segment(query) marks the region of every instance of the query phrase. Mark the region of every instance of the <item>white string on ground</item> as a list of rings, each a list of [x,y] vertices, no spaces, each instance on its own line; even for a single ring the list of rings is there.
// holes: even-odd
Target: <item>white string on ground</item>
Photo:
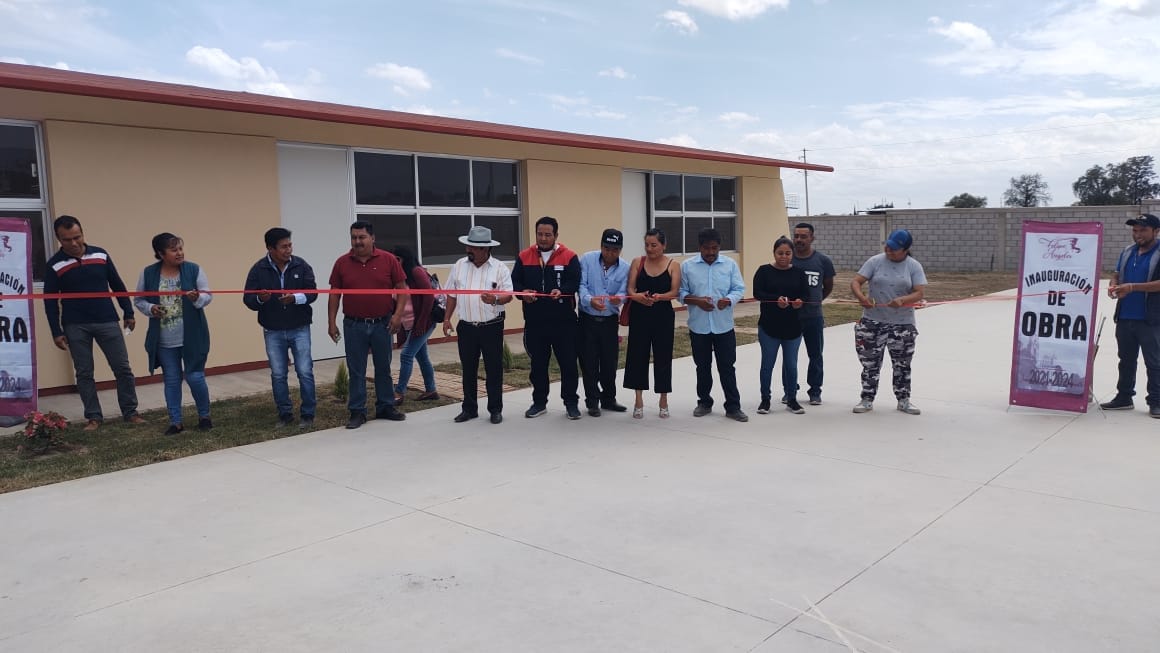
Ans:
[[[794,612],[799,616],[805,617],[826,625],[832,628],[853,636],[861,640],[876,646],[890,653],[900,653],[902,652],[850,629],[838,625],[823,617],[816,616],[806,611],[801,610],[796,607],[771,598],[770,600],[775,603]]]
[[[840,629],[835,626],[816,604],[809,600],[804,594],[803,599],[812,611],[816,612],[819,617],[824,620],[834,633],[849,650],[853,653],[859,653],[859,651],[854,647],[846,636],[842,633]]]

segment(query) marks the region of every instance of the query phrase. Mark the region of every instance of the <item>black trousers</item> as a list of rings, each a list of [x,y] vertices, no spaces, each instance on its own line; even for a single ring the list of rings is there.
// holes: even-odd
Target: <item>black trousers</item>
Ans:
[[[736,354],[736,333],[732,330],[722,334],[699,334],[689,331],[693,358],[696,369],[696,387],[699,404],[710,407],[714,404],[711,392],[713,387],[712,364],[714,357],[725,398],[724,407],[727,413],[741,409],[740,396],[737,384],[735,368]]]
[[[525,322],[524,337],[524,347],[530,358],[531,369],[529,377],[533,387],[533,405],[540,406],[547,406],[549,383],[549,367],[550,357],[554,354],[561,372],[561,397],[565,406],[578,406],[579,400],[577,391],[579,382],[576,350],[577,324],[575,320],[553,320]]]
[[[458,339],[458,350],[462,368],[462,380],[463,394],[462,411],[478,416],[478,368],[481,355],[484,363],[488,413],[494,414],[502,412],[503,404],[503,374],[502,359],[503,337],[503,320],[499,320],[492,324],[477,326],[461,320],[457,325]]]
[[[1118,372],[1117,395],[1131,398],[1135,393],[1138,359],[1142,353],[1144,358],[1146,373],[1146,401],[1149,406],[1160,404],[1160,328],[1150,325],[1145,320],[1130,320],[1120,319],[1116,324],[1116,334],[1119,361]]]
[[[616,400],[616,374],[619,350],[619,325],[617,316],[594,316],[580,311],[579,318],[580,359],[585,393],[585,402],[588,407],[595,407],[602,403],[610,403]]]

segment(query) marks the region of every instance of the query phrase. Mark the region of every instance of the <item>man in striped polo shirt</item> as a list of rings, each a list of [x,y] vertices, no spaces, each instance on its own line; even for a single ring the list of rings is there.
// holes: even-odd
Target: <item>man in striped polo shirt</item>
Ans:
[[[137,413],[138,402],[135,390],[135,382],[121,328],[131,331],[136,327],[131,301],[128,297],[116,298],[123,312],[123,321],[119,321],[115,305],[108,297],[45,300],[45,311],[54,342],[59,349],[69,351],[74,365],[77,389],[83,404],[87,431],[96,430],[104,420],[94,379],[93,341],[99,346],[115,376],[119,406],[124,420],[135,424],[145,422]],[[45,293],[87,293],[126,292],[126,287],[107,252],[101,248],[86,244],[80,222],[74,216],[62,215],[54,223],[54,231],[61,248],[47,263],[44,284]]]

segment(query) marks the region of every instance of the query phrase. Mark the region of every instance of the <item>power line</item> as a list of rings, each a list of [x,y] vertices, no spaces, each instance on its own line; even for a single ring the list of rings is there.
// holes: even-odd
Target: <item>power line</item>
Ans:
[[[835,167],[835,174],[842,172],[886,170],[921,167],[934,168],[954,166],[1012,162],[1019,161],[1068,157],[1094,156],[1127,152],[1138,152],[1142,149],[1155,149],[1157,146],[1142,147],[1069,154],[1059,154],[1003,159],[972,161],[952,162],[933,164],[928,163],[910,164],[892,166],[857,168],[847,168]]]

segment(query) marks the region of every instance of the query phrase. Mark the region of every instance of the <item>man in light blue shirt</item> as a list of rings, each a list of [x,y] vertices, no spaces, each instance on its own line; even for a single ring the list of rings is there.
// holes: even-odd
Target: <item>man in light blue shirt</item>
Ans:
[[[619,350],[619,314],[627,286],[629,266],[620,256],[623,245],[622,231],[610,228],[603,231],[600,249],[588,252],[580,257],[581,279],[579,290],[579,344],[580,360],[584,383],[585,399],[589,416],[601,416],[601,409],[617,412],[625,412],[627,408],[616,401],[616,373]]]
[[[718,373],[724,391],[726,416],[740,422],[748,422],[748,417],[742,410],[735,372],[736,342],[733,319],[734,307],[742,298],[745,286],[739,267],[734,260],[719,255],[721,238],[717,230],[708,227],[698,233],[700,255],[682,262],[679,298],[688,308],[688,324],[693,356],[696,367],[698,404],[694,412],[695,417],[705,416],[712,411],[713,400],[711,394],[713,383],[711,366],[715,355]]]

